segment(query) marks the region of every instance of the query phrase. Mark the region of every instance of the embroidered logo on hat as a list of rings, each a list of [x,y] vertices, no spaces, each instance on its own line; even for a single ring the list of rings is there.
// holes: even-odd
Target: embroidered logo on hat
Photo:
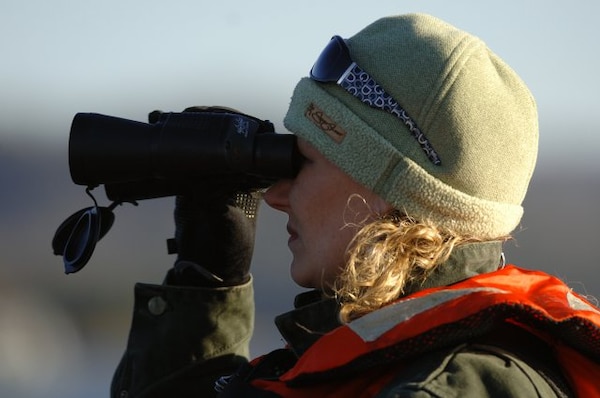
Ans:
[[[312,103],[310,103],[306,109],[305,116],[316,125],[319,129],[323,131],[337,143],[341,143],[345,137],[347,133],[334,121],[322,110]]]

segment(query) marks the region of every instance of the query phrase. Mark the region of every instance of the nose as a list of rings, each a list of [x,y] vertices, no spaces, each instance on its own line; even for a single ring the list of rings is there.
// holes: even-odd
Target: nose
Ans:
[[[273,184],[265,193],[263,197],[264,201],[271,207],[277,210],[285,212],[289,205],[289,193],[292,182],[292,179],[282,179]]]

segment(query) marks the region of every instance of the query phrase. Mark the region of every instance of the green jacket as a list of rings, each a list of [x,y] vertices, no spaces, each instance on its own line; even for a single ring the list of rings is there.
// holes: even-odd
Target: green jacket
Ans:
[[[241,369],[247,369],[248,348],[254,321],[253,289],[251,282],[241,286],[215,289],[136,284],[133,319],[126,351],[116,371],[111,388],[111,397],[204,397],[219,396],[214,387],[216,381]],[[510,328],[414,357],[409,368],[398,373],[397,377],[380,391],[378,397],[412,397],[416,398],[453,397],[571,397],[567,384],[543,343],[527,334]],[[283,352],[270,355],[276,361],[283,357],[281,367],[289,366],[289,361],[299,357],[323,334],[339,326],[337,314],[338,306],[333,300],[321,299],[320,292],[303,293],[297,297],[294,310],[277,317],[275,323],[288,344]],[[409,288],[414,291],[429,287],[448,285],[478,274],[495,270],[500,263],[501,247],[499,243],[484,243],[464,246],[455,251],[446,264],[422,286]],[[240,383],[232,383],[228,396],[252,396],[247,392],[241,393]]]

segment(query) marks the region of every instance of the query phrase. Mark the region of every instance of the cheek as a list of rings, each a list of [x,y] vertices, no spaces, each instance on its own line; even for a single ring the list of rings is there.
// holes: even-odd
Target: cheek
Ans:
[[[299,238],[292,246],[293,259],[292,272],[294,280],[303,286],[319,288],[332,283],[345,264],[347,247],[357,232],[357,225],[365,222],[372,211],[378,211],[380,206],[372,202],[373,194],[352,180],[336,168],[323,166],[317,167],[314,164],[301,170],[289,191],[289,206],[287,210],[291,226],[298,232]]]
[[[350,227],[345,227],[343,217],[343,204],[331,202],[334,198],[319,190],[319,195],[314,197],[303,196],[296,198],[290,194],[290,200],[292,211],[290,215],[293,225],[298,229],[299,239],[292,248],[294,259],[292,266],[292,277],[299,284],[306,287],[322,288],[330,284],[337,275],[345,260],[345,250],[353,235]],[[307,194],[307,190],[302,192]]]
[[[292,209],[302,221],[309,221],[316,228],[327,223],[326,219],[332,217],[340,211],[341,205],[332,188],[333,183],[322,174],[305,172],[298,176],[289,195],[290,206]]]
[[[336,224],[338,225],[330,230],[331,234],[329,241],[329,258],[332,263],[336,264],[336,267],[341,267],[345,263],[346,257],[346,252],[349,244],[356,234],[356,226],[346,225],[340,226],[340,222]]]
[[[357,230],[356,226],[349,222],[345,213],[344,208],[346,201],[342,203],[330,202],[334,206],[324,206],[319,208],[315,215],[311,237],[311,243],[314,248],[316,260],[321,262],[323,267],[334,270],[342,267],[346,259],[346,251],[349,244],[355,235]]]
[[[347,258],[346,254],[348,246],[356,233],[356,227],[350,226],[346,226],[340,227],[340,223],[336,223],[336,226],[328,230],[330,234],[327,245],[322,245],[326,240],[322,239],[318,245],[320,246],[320,251],[317,255],[317,262],[319,262],[321,268],[319,276],[325,286],[331,286],[345,265]]]

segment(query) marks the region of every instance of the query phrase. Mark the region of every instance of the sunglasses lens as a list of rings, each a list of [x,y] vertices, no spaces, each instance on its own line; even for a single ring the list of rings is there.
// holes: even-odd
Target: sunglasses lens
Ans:
[[[84,213],[90,210],[93,207],[87,207],[76,212],[71,215],[64,221],[61,224],[57,229],[52,241],[52,246],[54,254],[62,256],[64,254],[66,245],[69,239],[74,228]]]
[[[104,236],[112,226],[115,218],[111,208],[103,207],[87,207],[73,214],[62,223],[57,230],[53,239],[52,244],[54,254],[63,256],[63,260],[66,274],[77,272],[87,264],[95,248],[96,243]]]
[[[334,36],[322,52],[310,71],[310,77],[314,80],[321,82],[335,82],[339,79],[352,63],[348,49],[343,39],[339,36]]]
[[[65,273],[69,274],[79,271],[89,260],[93,252],[100,235],[101,218],[100,214],[96,208],[91,208],[83,213],[74,226],[68,240],[65,245],[63,257],[65,268]]]

